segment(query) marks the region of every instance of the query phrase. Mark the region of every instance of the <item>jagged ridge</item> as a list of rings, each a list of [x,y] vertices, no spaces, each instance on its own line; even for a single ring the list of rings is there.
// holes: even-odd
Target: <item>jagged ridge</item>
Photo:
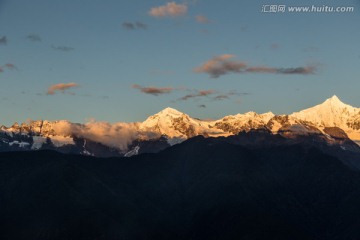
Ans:
[[[139,146],[149,140],[155,148],[154,141],[163,137],[171,145],[181,142],[189,138],[200,135],[207,137],[216,137],[233,135],[243,131],[247,132],[253,129],[267,129],[274,134],[279,134],[288,138],[292,138],[303,135],[318,134],[328,137],[330,143],[335,139],[329,132],[330,127],[332,133],[337,131],[341,136],[344,132],[349,138],[358,143],[360,139],[360,108],[355,108],[340,101],[335,95],[318,105],[289,115],[275,115],[271,112],[260,114],[253,112],[226,116],[218,120],[206,121],[193,118],[186,114],[172,108],[167,108],[149,117],[143,123],[125,123],[88,125],[72,123],[66,120],[58,121],[33,121],[29,123],[15,124],[8,128],[4,126],[0,127],[1,145],[35,150],[40,149],[49,142],[58,148],[66,146],[77,146],[83,149],[78,153],[91,155],[95,155],[92,149],[96,143],[110,149],[115,153],[122,155],[131,155],[141,153]],[[162,142],[161,149],[166,146]],[[102,135],[107,135],[105,141]],[[91,130],[90,135],[86,132]],[[89,129],[92,127],[97,129]]]

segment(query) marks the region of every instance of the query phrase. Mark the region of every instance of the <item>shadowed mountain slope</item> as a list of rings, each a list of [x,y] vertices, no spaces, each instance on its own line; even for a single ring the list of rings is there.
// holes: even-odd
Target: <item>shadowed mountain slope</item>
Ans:
[[[352,170],[338,159],[322,153],[320,150],[297,144],[290,146],[267,147],[252,149],[209,138],[196,137],[156,154],[145,154],[129,158],[118,158],[100,159],[76,155],[66,155],[48,151],[0,153],[0,239],[200,239],[358,239],[360,235],[359,227],[360,221],[360,173]]]

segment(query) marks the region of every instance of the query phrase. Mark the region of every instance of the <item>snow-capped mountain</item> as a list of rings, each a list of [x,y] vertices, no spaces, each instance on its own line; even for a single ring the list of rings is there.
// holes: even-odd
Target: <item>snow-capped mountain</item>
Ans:
[[[114,123],[92,122],[84,124],[72,123],[66,120],[56,121],[33,121],[21,124],[15,123],[10,127],[0,126],[0,151],[21,150],[53,149],[63,152],[68,152],[87,155],[102,156],[130,156],[145,152],[155,152],[190,138],[200,135],[207,137],[215,137],[236,135],[241,132],[248,132],[255,129],[263,129],[290,139],[310,135],[323,135],[330,144],[348,138],[360,144],[360,108],[355,108],[340,101],[338,97],[334,96],[321,104],[289,115],[276,115],[271,112],[260,114],[253,112],[226,116],[218,120],[199,120],[172,108],[167,108],[147,118],[143,123]]]
[[[18,123],[14,123],[12,126],[8,128],[4,126],[0,126],[0,145],[3,150],[8,150],[8,146],[15,150],[22,150],[24,149],[37,150],[41,149],[47,145],[51,144],[54,148],[60,148],[64,146],[71,145],[75,145],[74,140],[72,136],[65,134],[59,134],[58,130],[65,124],[71,124],[66,121],[32,121],[28,123],[22,123],[20,126]]]
[[[175,109],[171,108],[166,108],[158,113],[147,118],[144,122],[140,124],[139,130],[143,132],[150,132],[155,133],[161,135],[165,135],[171,138],[187,139],[203,133],[206,129],[202,126],[202,122],[196,120],[192,118],[188,115],[184,113],[180,112]]]
[[[215,121],[205,121],[192,118],[188,115],[184,113],[180,112],[175,109],[171,108],[166,108],[158,113],[149,117],[143,122],[139,125],[139,132],[144,133],[150,133],[154,134],[167,136],[170,142],[173,143],[179,142],[192,137],[200,135],[207,136],[221,136],[228,135],[228,132],[224,131],[220,129],[213,128]]]
[[[322,103],[313,107],[291,114],[292,117],[303,120],[318,124],[320,126],[328,127],[332,126],[343,127],[349,127],[348,123],[355,117],[360,117],[360,108],[355,108],[340,101],[338,97],[334,95],[334,96],[328,99]]]
[[[265,128],[269,120],[275,116],[272,112],[264,113],[262,114],[258,114],[254,112],[248,112],[244,114],[239,114],[227,116],[223,118],[212,123],[212,128],[220,129],[225,132],[229,134],[236,134],[242,131],[246,131],[246,132],[252,129]]]
[[[327,127],[338,127],[345,131],[349,138],[356,142],[360,142],[360,108],[356,108],[346,104],[340,101],[338,97],[334,95],[334,96],[328,99],[321,104],[315,106],[289,115],[294,118],[313,123],[317,127],[322,130]]]

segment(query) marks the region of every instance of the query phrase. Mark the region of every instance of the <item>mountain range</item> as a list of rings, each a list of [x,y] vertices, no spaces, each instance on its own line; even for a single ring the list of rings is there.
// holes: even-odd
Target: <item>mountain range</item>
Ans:
[[[0,239],[18,240],[25,239],[63,240],[172,239],[237,239],[252,240],[265,239],[288,240],[345,240],[360,239],[360,147],[357,141],[360,109],[344,104],[335,96],[317,106],[288,115],[260,114],[252,112],[225,117],[218,120],[206,121],[193,118],[174,109],[167,108],[139,123],[114,123],[94,122],[79,124],[66,121],[36,121],[0,128]]]
[[[353,107],[342,102],[336,95],[313,107],[287,115],[276,115],[271,112],[260,114],[253,112],[226,116],[217,120],[199,120],[172,108],[167,108],[149,117],[143,122],[109,124],[104,122],[90,122],[85,124],[73,123],[66,120],[54,121],[39,120],[21,124],[15,123],[10,127],[0,126],[0,151],[25,151],[50,149],[65,153],[71,153],[101,157],[118,156],[131,156],[148,152],[156,152],[195,136],[214,137],[227,137],[256,130],[265,130],[275,135],[279,135],[288,139],[298,139],[305,136],[321,136],[328,145],[339,144],[344,151],[358,150],[354,144],[349,144],[349,140],[360,145],[360,108]]]

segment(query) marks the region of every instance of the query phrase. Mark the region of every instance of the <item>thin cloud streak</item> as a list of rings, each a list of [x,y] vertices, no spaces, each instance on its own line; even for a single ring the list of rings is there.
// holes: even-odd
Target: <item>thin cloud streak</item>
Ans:
[[[260,66],[258,67],[250,67],[246,69],[246,72],[253,73],[276,73],[278,69],[264,66]]]
[[[201,23],[206,24],[210,23],[210,21],[206,16],[202,15],[197,15],[195,18],[198,23]]]
[[[47,95],[53,95],[58,91],[62,92],[63,93],[67,90],[71,88],[73,88],[79,86],[79,85],[73,82],[71,83],[61,83],[53,85],[48,88]]]
[[[146,30],[148,26],[144,23],[140,22],[134,22],[136,23],[130,22],[123,22],[122,25],[123,28],[127,30],[134,30],[139,29]]]
[[[122,25],[123,28],[127,30],[134,30],[135,29],[135,25],[133,23],[129,22],[123,22]]]
[[[133,87],[131,88],[137,89],[141,92],[147,94],[149,94],[155,96],[159,96],[159,95],[171,93],[174,89],[175,88],[169,87],[152,87],[154,86],[147,87],[143,87],[137,84],[135,84],[131,86]]]
[[[5,65],[1,66],[0,67],[0,73],[4,72],[6,70],[4,69],[13,70],[18,70],[16,66],[14,64],[10,63],[6,63]]]
[[[14,64],[10,63],[6,63],[4,67],[5,67],[11,70],[16,70],[17,68]]]
[[[233,96],[240,96],[249,95],[249,93],[245,92],[239,92],[232,90],[234,91],[230,91],[225,93],[220,93],[212,99],[215,101],[218,101],[227,100],[231,98]]]
[[[184,101],[192,98],[203,97],[204,97],[215,94],[217,92],[214,90],[199,90],[197,93],[191,94],[186,95],[180,98],[179,100],[184,100]]]
[[[275,43],[271,44],[270,48],[274,50],[278,49],[280,47],[279,44]]]
[[[197,100],[202,98],[206,98],[211,101],[215,101],[228,100],[232,98],[232,96],[239,96],[248,95],[249,93],[244,92],[240,93],[235,90],[233,90],[226,92],[211,89],[209,90],[205,90],[191,89],[184,87],[156,87],[152,86],[148,87],[144,87],[134,83],[131,87],[138,90],[143,93],[155,96],[161,96],[159,95],[169,94],[175,91],[182,92],[187,92],[189,93],[177,99],[170,102],[175,103],[181,101],[187,101],[192,99]]]
[[[315,66],[308,66],[306,67],[288,68],[283,68],[277,69],[277,73],[286,74],[311,74],[315,73],[317,69],[316,68]]]
[[[229,96],[227,95],[219,95],[215,97],[214,96],[214,100],[218,100],[218,101],[222,100],[229,99]]]
[[[34,42],[38,42],[42,41],[41,37],[39,35],[35,34],[29,34],[26,38],[29,40]]]
[[[215,78],[231,73],[261,73],[284,74],[296,74],[301,75],[314,74],[317,70],[316,66],[311,66],[288,68],[279,68],[263,66],[249,66],[244,62],[239,61],[231,59],[235,57],[235,55],[225,54],[223,55],[217,56],[209,60],[201,65],[201,66],[194,69],[194,72],[199,73],[206,73],[210,75],[210,77]]]
[[[51,48],[55,50],[66,52],[73,51],[74,49],[75,48],[64,46],[57,46],[51,45]]]
[[[213,78],[217,78],[222,75],[224,75],[231,72],[235,73],[239,73],[245,69],[246,69],[247,65],[245,63],[233,60],[231,61],[228,60],[236,56],[229,54],[222,54],[224,55],[217,56],[209,60],[203,64],[199,67],[195,68],[194,71],[198,73],[207,73]]]
[[[135,25],[137,29],[144,29],[144,30],[148,28],[147,24],[140,22],[135,22]]]

